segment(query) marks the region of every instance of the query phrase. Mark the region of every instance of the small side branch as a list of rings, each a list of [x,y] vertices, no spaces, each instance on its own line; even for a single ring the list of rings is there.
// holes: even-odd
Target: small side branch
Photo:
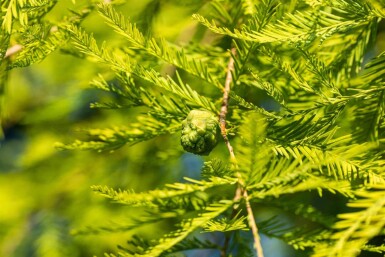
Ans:
[[[244,189],[243,194],[246,203],[246,207],[248,215],[248,222],[252,232],[254,240],[254,248],[256,249],[258,257],[263,257],[263,251],[260,238],[258,233],[258,229],[250,203],[247,191],[245,190]]]
[[[21,45],[17,44],[15,45],[14,45],[11,47],[7,49],[5,56],[5,58],[7,58],[17,53],[22,50],[23,47]]]
[[[222,103],[219,119],[220,127],[222,136],[229,152],[231,161],[237,169],[237,164],[235,155],[233,149],[227,136],[226,125],[226,117],[228,110],[229,96],[231,88],[232,77],[232,73],[234,69],[234,60],[233,56],[235,56],[236,52],[235,48],[231,48],[231,56],[228,64],[226,77]],[[234,202],[239,202],[243,197],[245,200],[249,226],[252,232],[254,240],[254,247],[257,253],[257,257],[264,257],[257,226],[255,220],[254,216],[253,211],[250,204],[247,190],[245,189],[244,182],[240,173],[237,172],[238,181],[238,185],[235,194],[234,198]],[[221,252],[221,256],[225,257],[229,242],[230,238],[227,236],[225,240],[224,247],[223,251]],[[234,206],[232,214],[234,216],[239,205],[238,204]]]
[[[234,60],[232,56],[236,53],[235,47],[230,50],[232,55],[230,58],[227,69],[227,73],[226,77],[224,90],[222,103],[221,110],[219,117],[220,126],[221,130],[221,133],[223,137],[230,154],[231,161],[235,163],[236,160],[233,149],[229,141],[227,136],[226,125],[226,117],[228,110],[230,87],[232,80],[232,72],[234,69]]]

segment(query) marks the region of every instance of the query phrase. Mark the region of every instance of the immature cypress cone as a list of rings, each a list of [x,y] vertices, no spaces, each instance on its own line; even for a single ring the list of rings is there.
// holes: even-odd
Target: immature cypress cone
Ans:
[[[192,110],[185,119],[182,123],[181,144],[184,149],[189,152],[200,155],[208,155],[211,151],[217,144],[220,133],[218,120],[216,116],[212,113],[208,111],[198,110]]]

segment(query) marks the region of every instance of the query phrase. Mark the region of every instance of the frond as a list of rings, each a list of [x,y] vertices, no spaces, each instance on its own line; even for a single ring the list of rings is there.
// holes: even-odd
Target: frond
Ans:
[[[361,88],[365,88],[369,84],[371,85],[375,85],[375,83],[382,83],[384,82],[384,78],[385,70],[384,72],[385,62],[385,52],[383,52],[371,60],[366,64],[364,69],[362,73],[357,77],[347,82],[349,86]]]
[[[97,186],[93,186],[92,189],[102,195],[113,200],[114,201],[122,204],[136,206],[154,206],[158,203],[167,199],[192,195],[195,193],[199,193],[215,187],[226,185],[231,185],[236,183],[236,178],[223,178],[213,177],[209,180],[205,181],[200,181],[188,179],[191,183],[180,183],[168,184],[165,189],[160,189],[142,193],[136,193],[128,191],[116,190],[107,187]]]
[[[234,0],[236,1],[231,1],[226,3],[222,3],[219,1],[211,1],[209,2],[209,6],[210,8],[208,13],[211,18],[216,20],[217,21],[218,21],[221,26],[230,27],[230,28],[237,27],[239,20],[242,16],[244,12],[244,9],[241,0]]]
[[[379,234],[383,229],[385,225],[385,219],[383,218],[385,214],[385,188],[384,184],[378,184],[367,190],[357,193],[358,199],[349,203],[348,206],[351,207],[353,212],[339,215],[340,220],[335,224],[334,228],[338,231],[331,236],[331,244],[325,243],[316,247],[312,256],[317,257],[321,257],[326,256],[330,257],[335,256],[345,256],[343,257],[357,256],[368,241],[373,237]]]
[[[276,154],[289,158],[293,157],[301,163],[305,159],[313,165],[318,168],[320,172],[337,179],[346,179],[352,181],[361,179],[362,180],[369,184],[384,183],[384,178],[380,175],[382,172],[382,164],[377,162],[373,156],[372,151],[377,147],[373,144],[351,144],[347,146],[337,146],[336,143],[343,143],[342,141],[350,140],[348,136],[343,138],[337,139],[330,143],[330,147],[327,146],[325,149],[308,145],[290,146],[281,146],[277,145],[273,146],[273,150]],[[372,158],[372,162],[367,160]]]
[[[132,61],[126,56],[122,57],[122,53],[115,52],[111,49],[107,49],[104,43],[101,47],[98,46],[96,41],[93,36],[88,34],[83,30],[74,26],[67,26],[68,30],[71,34],[77,48],[82,52],[90,56],[97,61],[108,65],[117,72],[121,72],[129,74],[131,73],[140,78],[151,83],[155,86],[162,88],[186,100],[192,105],[198,107],[217,112],[215,107],[212,101],[206,97],[199,94],[188,85],[184,83],[178,74],[177,75],[178,83],[173,80],[170,76],[164,77],[160,75],[160,73],[150,68],[146,68]]]
[[[2,2],[1,6],[2,24],[2,29],[6,31],[6,32],[10,34],[12,30],[13,19],[17,19],[20,23],[22,25],[27,25],[28,21],[28,17],[26,13],[22,12],[22,8],[26,6],[28,2],[27,0],[20,0],[16,1],[12,0],[7,0]]]
[[[136,256],[149,257],[154,257],[159,256],[179,243],[186,238],[193,232],[198,229],[204,227],[206,223],[222,214],[222,213],[226,211],[233,205],[233,201],[226,201],[222,201],[211,205],[206,207],[203,212],[194,218],[185,220],[178,224],[179,229],[171,233],[166,235],[158,241],[156,245],[152,246],[144,251],[140,250],[141,253],[137,253]],[[124,257],[130,255],[124,252],[119,252],[120,255]]]
[[[123,72],[131,72],[130,64],[126,58],[123,59],[121,55],[111,49],[108,51],[104,42],[100,48],[97,43],[92,34],[87,34],[84,30],[77,26],[72,25],[68,25],[66,28],[70,35],[73,42],[80,52],[84,53],[95,61],[106,64],[112,67],[114,71]]]
[[[366,245],[362,247],[362,251],[372,252],[377,253],[385,253],[385,245],[383,244],[379,246],[370,245]]]
[[[377,16],[381,17],[385,17],[385,13],[384,9],[385,5],[382,0],[367,0],[368,4],[370,4],[372,10]]]
[[[78,24],[84,20],[91,12],[90,6],[88,6],[79,11],[72,11],[70,16],[62,21],[61,21],[59,26],[47,22],[41,21],[38,23],[23,27],[17,32],[18,38],[18,43],[22,46],[22,50],[17,55],[10,68],[16,68],[29,66],[35,63],[41,62],[43,60],[54,51],[64,46],[67,42],[69,37],[64,27],[69,24]],[[40,9],[43,8],[48,12],[57,1],[45,1],[45,3],[41,3],[41,5],[37,6],[35,11],[40,14]],[[41,14],[45,15],[45,13]]]
[[[380,138],[383,138],[385,131],[383,127],[385,110],[384,92],[385,88],[382,90],[377,92],[367,93],[365,100],[361,102],[360,99],[354,100],[355,105],[351,107],[352,118],[352,122],[358,124],[355,131],[353,132],[354,138],[357,142],[363,142],[367,141],[378,142]]]
[[[58,1],[59,0],[28,0],[26,5],[20,9],[22,12],[27,14],[28,18],[28,22],[39,20],[44,16],[53,8],[54,8]]]
[[[238,43],[234,40],[233,39],[233,44],[237,54],[235,55],[231,54],[234,61],[234,65],[233,78],[232,77],[234,84],[238,81],[241,74],[245,72],[246,66],[250,56],[253,51],[255,51],[255,47],[256,45],[252,43],[248,44],[243,42],[242,44]]]
[[[260,231],[266,235],[273,238],[277,238],[284,241],[295,249],[304,251],[312,248],[327,238],[330,234],[328,230],[313,225],[308,223],[292,225],[289,225],[281,220],[277,215],[262,221],[259,224]]]
[[[254,7],[256,8],[256,13],[249,22],[250,22],[251,26],[251,28],[255,30],[255,31],[259,31],[263,29],[266,25],[272,21],[277,18],[278,9],[280,5],[280,3],[276,0],[261,0],[263,1],[258,1],[258,3],[254,3]]]
[[[199,94],[198,92],[192,89],[189,85],[184,83],[178,73],[176,73],[177,79],[178,79],[178,83],[174,81],[171,77],[164,78],[157,72],[151,69],[149,69],[139,66],[137,66],[133,71],[133,73],[141,78],[150,82],[184,99],[191,105],[199,108],[203,108],[211,111],[215,113],[218,111],[212,101],[209,98]]]
[[[256,4],[254,0],[242,0],[241,3],[242,1],[242,6],[244,11],[243,11],[245,15],[253,15],[255,14],[257,10],[256,9]]]
[[[361,70],[365,55],[375,41],[376,32],[378,28],[378,20],[372,19],[367,23],[363,24],[361,28],[351,33],[336,34],[331,37],[320,46],[319,49],[314,48],[314,52],[318,52],[318,56],[324,61],[327,66],[327,68],[334,78],[331,78],[336,86],[342,87],[348,81],[356,76]]]
[[[192,17],[194,19],[201,24],[209,29],[215,33],[225,35],[227,35],[235,38],[242,39],[245,37],[246,37],[246,33],[237,29],[236,30],[235,28],[233,33],[229,28],[223,27],[218,27],[215,21],[213,19],[211,22],[207,19],[201,15],[197,14],[193,14]]]
[[[133,77],[126,73],[117,73],[117,79],[113,78],[108,78],[108,81],[100,74],[94,79],[90,82],[91,86],[98,89],[113,93],[123,98],[129,102],[129,106],[140,106],[144,105],[143,100],[141,94],[141,88],[135,85],[135,81],[134,81]]]
[[[117,108],[127,108],[141,106],[145,106],[151,109],[151,113],[155,116],[159,116],[165,118],[169,117],[170,118],[178,117],[183,118],[189,113],[189,109],[185,101],[181,101],[180,99],[175,99],[169,96],[170,95],[161,94],[157,97],[159,95],[159,91],[155,89],[146,87],[138,86],[139,82],[137,83],[131,74],[122,72],[116,74],[116,78],[109,78],[108,82],[101,74],[91,82],[91,86],[105,91],[114,93],[122,99],[122,103],[95,103],[91,104],[91,107],[96,108],[108,108],[112,109]]]
[[[269,149],[264,143],[265,139],[266,127],[266,123],[264,119],[256,113],[251,113],[245,117],[243,124],[240,126],[239,131],[240,138],[239,139],[234,146],[234,150],[239,153],[237,157],[239,168],[244,177],[243,179],[247,182],[250,181],[260,181],[262,175],[263,177],[262,171],[265,167],[269,161]]]
[[[303,232],[298,232],[298,234],[295,233],[294,236],[288,235],[282,239],[285,241],[295,249],[298,250],[306,250],[312,248],[313,248],[324,241],[329,235],[330,237],[330,232],[327,230],[315,230],[311,231]]]
[[[318,191],[321,196],[323,189],[334,194],[338,193],[347,197],[352,197],[352,191],[351,187],[349,183],[345,181],[336,181],[324,178],[310,174],[309,166],[303,165],[294,169],[291,174],[285,173],[276,178],[269,181],[257,183],[250,187],[252,192],[250,195],[250,199],[261,200],[265,198],[274,197],[281,197],[285,195],[299,193],[299,192],[314,191],[312,190]]]
[[[343,108],[337,105],[338,106],[328,106],[328,113],[323,113],[322,117],[322,108],[316,108],[303,111],[306,113],[295,115],[289,115],[285,118],[268,127],[267,134],[267,138],[276,144],[283,145],[297,145],[310,144],[320,146],[324,145],[333,137],[335,130],[334,123],[339,116]]]
[[[257,73],[253,73],[251,74],[253,78],[252,80],[251,80],[247,78],[243,81],[241,77],[242,82],[246,84],[254,86],[262,90],[263,90],[277,102],[282,106],[285,106],[285,98],[283,94],[280,89],[271,83],[262,79],[262,78],[257,75]]]
[[[134,49],[139,49],[144,51],[148,54],[161,59],[179,68],[183,69],[189,73],[198,77],[219,88],[223,88],[217,77],[212,76],[216,73],[201,61],[197,61],[187,56],[183,50],[179,50],[174,46],[164,40],[157,40],[154,38],[147,38],[137,29],[135,25],[126,20],[123,15],[115,11],[110,4],[98,4],[99,12],[111,27],[118,33],[126,38],[130,43]]]
[[[259,58],[265,59],[280,72],[289,80],[290,89],[284,89],[289,92],[293,90],[293,89],[305,91],[309,96],[309,94],[316,95],[321,98],[324,97],[324,92],[314,84],[308,79],[313,76],[306,67],[301,66],[302,62],[298,62],[298,59],[293,56],[290,59],[282,56],[282,54],[275,49],[268,46],[264,46],[257,49],[263,56]],[[292,55],[299,53],[293,52],[290,54]],[[271,75],[272,79],[273,78],[278,76]],[[292,49],[287,49],[287,51],[293,51]],[[296,61],[289,60],[293,58]],[[287,87],[287,81],[284,87]]]
[[[203,166],[201,170],[202,170],[201,175],[202,177],[208,179],[211,177],[221,177],[221,178],[225,177],[229,177],[233,175],[234,171],[225,163],[219,159],[211,159],[213,160],[206,161]]]
[[[319,210],[310,204],[308,203],[301,203],[300,201],[301,195],[295,196],[291,195],[289,196],[284,196],[280,198],[271,199],[269,202],[270,205],[280,209],[285,212],[287,212],[301,218],[301,220],[305,220],[318,225],[323,228],[327,228],[327,229],[331,228],[334,223],[335,223],[337,219],[335,216],[324,213]]]
[[[159,0],[151,0],[153,1],[149,1],[143,9],[135,15],[135,17],[138,21],[137,23],[138,27],[143,33],[147,35],[152,33],[153,29],[153,26],[156,20],[156,19],[160,14],[162,10],[161,5],[161,1]]]
[[[231,91],[230,94],[232,100],[236,101],[238,105],[251,111],[252,112],[257,112],[270,119],[278,119],[282,118],[277,114],[273,114],[275,113],[267,111],[265,109],[254,104],[245,100],[245,99]]]
[[[8,33],[12,33],[12,28],[15,21],[18,21],[22,27],[25,27],[33,22],[41,19],[45,15],[55,6],[58,1],[56,0],[4,0],[1,5],[1,9],[2,23],[1,25],[2,29]]]
[[[207,222],[203,229],[204,232],[214,232],[218,231],[221,232],[225,232],[239,230],[249,230],[246,224],[247,220],[247,217],[245,216],[238,217],[240,213],[238,212],[233,218],[229,220],[227,217],[223,217],[212,220]]]
[[[317,190],[321,193],[324,189],[333,193],[337,192],[346,196],[351,196],[351,189],[348,182],[343,181],[339,182],[314,175],[313,170],[318,167],[323,160],[318,164],[312,162],[312,157],[305,161],[300,158],[304,154],[309,155],[303,147],[304,153],[292,151],[290,154],[298,157],[293,159],[287,152],[281,152],[282,157],[287,154],[287,159],[278,157],[274,157],[272,149],[276,150],[280,147],[270,145],[265,138],[265,121],[254,114],[246,117],[244,122],[240,129],[241,138],[234,147],[238,154],[237,157],[239,167],[250,193],[250,199],[263,199],[267,197],[275,197],[304,191]],[[316,154],[313,158],[320,158]],[[333,168],[333,172],[340,167]]]
[[[167,134],[171,134],[181,130],[181,120],[174,117],[170,118],[167,114],[162,118],[158,115],[157,117],[150,113],[147,115],[137,116],[137,122],[131,123],[129,127],[116,127],[105,129],[91,129],[86,131],[88,135],[89,139],[84,141],[78,140],[71,144],[56,143],[56,147],[60,149],[74,149],[89,150],[91,149],[101,151],[110,150],[114,150],[123,146],[126,144],[133,145],[139,142],[145,141],[160,135]]]
[[[334,80],[336,76],[332,70],[334,68],[333,64],[329,64],[330,59],[332,60],[329,55],[329,60],[324,60],[323,56],[317,54],[318,51],[322,51],[322,55],[326,55],[326,49],[315,51],[312,53],[307,50],[302,48],[298,46],[296,49],[299,51],[305,61],[301,68],[306,74],[305,76],[309,79],[308,83],[313,85],[313,88],[318,88],[319,91],[323,92],[324,95],[331,95],[340,96],[341,92],[337,86],[337,81]],[[361,64],[362,58],[356,62],[357,67]],[[353,63],[347,65],[351,70],[353,66],[354,67]],[[363,54],[359,56],[363,56]]]
[[[294,43],[299,42],[308,43],[319,37],[322,41],[336,33],[344,33],[356,29],[365,24],[372,19],[371,12],[364,6],[357,2],[353,4],[356,9],[349,8],[347,13],[346,9],[340,9],[338,5],[332,6],[333,12],[328,11],[327,8],[321,9],[315,8],[314,10],[302,11],[298,11],[293,14],[287,13],[283,20],[281,20],[274,24],[268,24],[261,32],[234,29],[234,30],[224,27],[218,27],[214,21],[211,22],[202,16],[197,14],[192,17],[215,33],[229,36],[235,38],[262,43],[285,42],[290,42]],[[347,7],[347,5],[342,7]]]
[[[37,25],[25,27],[21,33],[21,37],[19,37],[23,40],[19,43],[24,47],[18,54],[16,58],[12,63],[11,68],[25,67],[43,60],[51,53],[57,49],[61,45],[65,42],[65,36],[63,32],[56,27],[51,26],[48,24],[41,25]]]

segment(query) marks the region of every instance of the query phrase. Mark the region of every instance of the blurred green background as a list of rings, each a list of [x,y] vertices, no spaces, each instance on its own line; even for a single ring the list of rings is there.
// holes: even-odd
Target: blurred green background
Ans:
[[[180,158],[182,152],[179,143],[178,135],[161,137],[130,147],[124,147],[113,152],[71,151],[62,151],[55,149],[54,144],[58,142],[70,142],[82,136],[81,128],[100,128],[125,125],[130,118],[130,110],[111,110],[91,109],[89,104],[95,101],[114,98],[109,94],[89,87],[89,83],[99,72],[103,72],[106,67],[56,51],[42,62],[23,69],[15,69],[10,71],[1,108],[3,129],[5,137],[0,142],[0,256],[9,257],[101,256],[105,252],[115,252],[117,244],[124,244],[129,237],[127,233],[89,236],[72,236],[69,231],[91,225],[107,225],[113,222],[126,222],[133,214],[130,209],[111,203],[102,197],[92,193],[90,185],[107,185],[111,187],[141,191],[152,189],[163,184],[180,180],[189,173],[198,173],[203,160],[190,155]],[[183,31],[193,25],[190,15],[197,7],[193,4],[179,4],[161,1],[133,1],[118,8],[145,30],[152,30],[153,34],[165,37],[171,41],[184,40]],[[92,31],[97,39],[101,41],[105,40],[112,46],[121,44],[123,40],[108,27],[94,11],[81,25],[88,31]],[[88,1],[76,1],[76,5],[68,1],[60,1],[45,19],[55,23],[70,14],[69,9],[80,10]],[[163,234],[162,226],[141,229],[141,233]]]

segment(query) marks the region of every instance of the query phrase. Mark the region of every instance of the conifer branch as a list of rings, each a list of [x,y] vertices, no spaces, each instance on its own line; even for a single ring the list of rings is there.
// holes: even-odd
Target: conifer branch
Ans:
[[[243,192],[243,196],[245,200],[247,213],[248,213],[248,222],[252,232],[254,240],[254,248],[256,249],[258,257],[263,257],[263,250],[260,241],[260,237],[259,237],[257,224],[256,224],[252,208],[250,204],[248,193],[246,189],[244,189]]]
[[[219,117],[220,126],[221,130],[221,133],[224,139],[226,145],[229,151],[231,160],[233,162],[235,162],[235,157],[233,149],[228,139],[226,129],[226,117],[228,109],[229,98],[231,81],[232,81],[232,72],[234,69],[234,60],[233,56],[236,52],[235,48],[231,48],[231,55],[230,60],[228,64],[227,74],[226,77],[222,103],[221,110]]]
[[[228,110],[229,96],[231,88],[230,87],[232,80],[232,73],[234,70],[234,57],[236,53],[236,49],[232,47],[231,52],[231,56],[228,64],[222,103],[221,110],[219,117],[220,127],[223,138],[230,154],[230,158],[236,169],[237,169],[236,158],[233,149],[229,140],[227,136],[226,127],[226,117]],[[258,233],[258,228],[256,224],[253,212],[248,197],[248,193],[244,186],[243,180],[239,171],[237,171],[238,185],[235,194],[234,199],[235,205],[232,213],[232,217],[236,214],[236,210],[239,206],[237,203],[244,197],[246,204],[246,208],[248,215],[248,220],[249,226],[252,232],[254,241],[254,247],[257,252],[257,257],[264,257],[263,252]],[[229,242],[229,237],[226,237],[224,245],[224,248],[221,253],[222,256],[226,256],[226,252]]]
[[[306,250],[312,257],[356,257],[363,251],[385,253],[385,245],[371,239],[385,234],[385,196],[385,51],[368,60],[368,51],[380,41],[381,19],[385,18],[385,0],[319,0],[291,1],[290,5],[278,0],[243,0],[210,1],[208,9],[205,1],[194,1],[185,11],[200,10],[193,17],[207,28],[189,24],[187,28],[194,40],[186,44],[166,41],[151,31],[151,24],[163,8],[160,0],[153,0],[143,8],[134,23],[113,6],[131,1],[105,0],[91,1],[80,11],[73,10],[57,22],[44,18],[59,0],[2,0],[0,14],[2,18],[0,38],[0,100],[6,100],[5,84],[9,69],[25,67],[40,62],[55,50],[97,63],[88,68],[82,79],[95,72],[102,73],[90,83],[95,88],[104,92],[90,96],[98,102],[90,104],[92,108],[107,108],[118,112],[112,116],[103,110],[102,128],[85,128],[84,139],[68,144],[56,144],[60,149],[112,151],[125,145],[133,145],[162,135],[179,133],[187,113],[197,108],[215,112],[230,158],[223,163],[217,159],[206,161],[202,169],[202,181],[189,178],[156,189],[138,192],[94,185],[93,190],[109,200],[139,211],[128,216],[126,221],[104,226],[79,229],[76,234],[97,234],[103,232],[129,232],[148,224],[160,232],[164,226],[157,222],[171,222],[175,228],[152,240],[133,235],[126,246],[120,246],[117,254],[104,254],[108,257],[145,256],[149,257],[179,255],[190,250],[219,250],[221,257],[235,255],[261,257],[270,250],[262,249],[259,233],[281,239],[299,251]],[[181,152],[173,137],[162,136],[154,148],[143,152],[143,163],[162,172],[174,164],[155,163],[179,156]],[[79,26],[92,11],[96,11],[124,41],[113,41],[114,48],[108,43],[111,38],[102,38],[107,43],[99,44],[97,38]],[[64,115],[62,105],[51,105],[42,114],[37,107],[26,117],[31,125],[46,121]],[[36,251],[46,252],[52,232],[57,246],[58,229],[49,229],[58,222],[56,217],[36,227],[41,233]],[[348,200],[347,208],[330,213],[330,207],[317,210],[312,203],[322,199],[325,203],[336,199],[338,206]],[[260,211],[256,203],[261,203],[278,215],[256,222],[253,212]],[[197,232],[226,234],[225,240],[219,244],[200,236]],[[75,99],[63,101],[79,111],[84,107]],[[179,25],[160,33],[170,38],[179,29]],[[88,113],[71,112],[80,121],[88,121]],[[102,170],[121,166],[100,160]],[[25,151],[35,167],[34,154],[40,160],[39,152]],[[245,240],[239,232],[246,228],[253,237]],[[172,65],[176,74],[164,73],[164,65]],[[112,184],[123,185],[118,176],[110,176]],[[71,89],[81,80],[71,78]],[[68,69],[65,75],[73,77],[74,70]],[[233,48],[225,49],[230,39]],[[82,164],[95,167],[86,160]],[[156,159],[149,160],[156,150]],[[21,106],[14,107],[17,115]],[[40,83],[40,79],[29,83]],[[281,219],[282,215],[291,219]]]

